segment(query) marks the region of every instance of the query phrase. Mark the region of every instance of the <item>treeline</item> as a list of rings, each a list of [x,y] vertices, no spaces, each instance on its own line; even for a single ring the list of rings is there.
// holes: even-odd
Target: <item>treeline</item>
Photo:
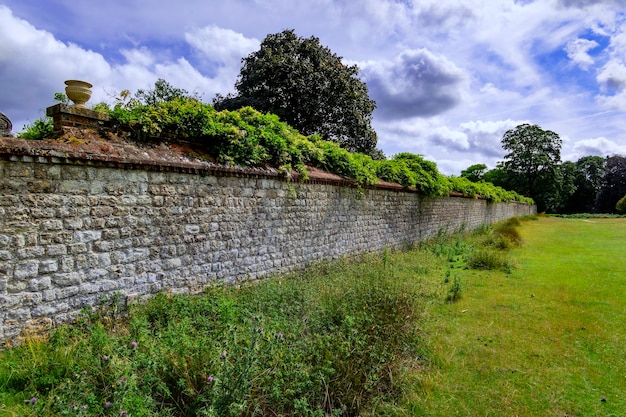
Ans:
[[[568,214],[579,213],[626,213],[626,207],[618,206],[618,202],[626,198],[626,157],[618,155],[604,157],[598,156],[583,156],[575,162],[565,161],[555,167],[554,179],[541,185],[539,192],[538,200],[542,202],[543,212]],[[520,180],[514,173],[508,172],[501,163],[496,169],[484,173],[483,179],[508,189],[519,189]]]
[[[523,124],[506,132],[502,141],[503,148],[508,152],[495,169],[488,170],[485,164],[472,165],[462,172],[462,177],[475,181],[485,181],[525,195],[534,199],[540,212],[572,214],[570,213],[626,213],[626,203],[617,204],[626,197],[626,157],[618,155],[605,157],[597,156],[585,156],[575,162],[567,161],[562,162],[560,156],[562,142],[558,134],[535,125]]]

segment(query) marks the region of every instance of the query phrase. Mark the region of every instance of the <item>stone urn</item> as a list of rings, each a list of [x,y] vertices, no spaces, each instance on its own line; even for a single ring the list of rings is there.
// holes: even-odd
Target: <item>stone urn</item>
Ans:
[[[76,80],[67,80],[65,82],[66,86],[65,91],[68,98],[74,102],[75,106],[82,108],[86,108],[85,103],[90,99],[91,95],[91,90],[92,84],[84,81]]]

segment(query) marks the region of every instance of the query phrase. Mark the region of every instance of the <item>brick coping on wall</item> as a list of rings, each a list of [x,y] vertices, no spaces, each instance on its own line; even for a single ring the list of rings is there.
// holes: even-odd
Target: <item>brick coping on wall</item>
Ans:
[[[85,130],[81,129],[78,140],[74,137],[57,139],[31,140],[16,138],[0,138],[0,158],[33,157],[42,162],[83,164],[93,166],[106,166],[127,169],[140,169],[164,171],[173,171],[209,175],[252,176],[287,180],[285,173],[274,167],[255,167],[227,166],[191,156],[187,152],[198,152],[188,146],[168,143],[135,143],[114,137],[110,140],[104,139],[95,133],[85,135]],[[357,186],[353,180],[310,166],[307,167],[309,179],[302,181],[298,181],[298,173],[294,171],[289,173],[289,179],[310,184],[325,184],[343,186]],[[417,193],[415,187],[408,188],[396,183],[381,181],[371,188]],[[451,196],[464,197],[459,193],[450,193]]]

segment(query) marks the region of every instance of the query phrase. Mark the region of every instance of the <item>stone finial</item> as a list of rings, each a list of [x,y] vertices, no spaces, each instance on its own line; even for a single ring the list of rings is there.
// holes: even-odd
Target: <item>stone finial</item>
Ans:
[[[2,113],[0,111],[0,137],[12,137],[12,123],[8,117]]]

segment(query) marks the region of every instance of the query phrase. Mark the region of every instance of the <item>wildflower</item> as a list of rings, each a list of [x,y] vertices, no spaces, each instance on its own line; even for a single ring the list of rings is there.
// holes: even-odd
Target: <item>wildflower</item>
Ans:
[[[212,382],[214,379],[214,377],[212,376],[208,376],[207,379],[208,382]]]
[[[110,358],[106,355],[103,355],[102,359],[105,361],[106,361]]]
[[[124,416],[128,414],[128,411],[124,410],[122,411],[121,411],[120,415]]]
[[[87,375],[88,374],[87,370],[85,370],[81,373],[84,375]]]
[[[112,403],[109,401],[108,401],[104,404],[104,408],[107,409],[111,407]]]
[[[29,400],[24,400],[25,404],[26,403],[30,402],[31,404],[35,404],[37,400],[37,398],[35,397],[33,397]]]
[[[259,327],[258,330],[259,333],[262,333],[263,331],[263,327]]]
[[[136,348],[138,344],[136,341],[132,341],[134,342],[131,342],[131,346],[134,348]]]
[[[87,406],[83,405],[81,408],[82,411],[83,409],[83,411],[87,409]]]
[[[226,352],[223,352],[221,355],[221,359],[225,359],[226,357]]]
[[[278,333],[278,338],[281,339],[284,337],[283,333],[281,332],[282,333]]]

